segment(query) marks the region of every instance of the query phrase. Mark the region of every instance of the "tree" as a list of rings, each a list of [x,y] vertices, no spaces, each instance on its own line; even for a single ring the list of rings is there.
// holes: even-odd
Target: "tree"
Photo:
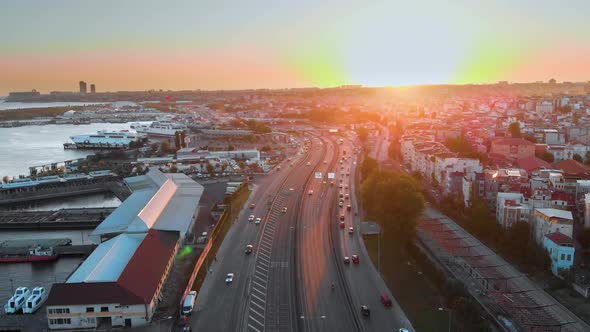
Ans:
[[[587,228],[582,231],[581,231],[577,237],[578,242],[579,242],[583,249],[587,249],[590,248],[590,229],[588,228]]]
[[[5,183],[9,183],[11,177],[9,176],[4,176],[2,180],[4,184]]]
[[[363,145],[365,144],[368,138],[369,132],[369,131],[367,128],[358,126],[356,129],[356,133],[359,139]]]
[[[175,133],[175,145],[176,149],[180,149],[182,144],[181,138],[180,136],[180,132],[178,131],[176,132]]]
[[[544,152],[536,153],[536,156],[541,159],[550,163],[552,163],[554,160],[554,155],[547,151],[542,151]]]
[[[391,240],[402,249],[414,239],[417,221],[425,206],[424,199],[414,179],[406,174],[400,172],[387,170],[383,171],[376,170],[371,173],[361,185],[361,199],[368,218],[377,221],[380,225],[383,231],[385,237]]]
[[[577,125],[579,123],[580,115],[578,113],[574,113],[572,116],[572,119],[573,123]]]
[[[156,143],[152,143],[150,146],[150,152],[153,154],[155,154],[158,150],[160,146]]]
[[[176,165],[172,165],[169,170],[169,173],[177,173],[178,171],[178,170]]]
[[[366,156],[363,161],[361,165],[361,172],[363,179],[366,179],[372,172],[378,168],[378,162],[374,159],[368,156]]]
[[[211,163],[207,163],[206,165],[206,169],[209,174],[212,175],[214,174],[214,167]]]
[[[227,151],[233,151],[235,150],[235,146],[231,144],[230,143],[227,147]]]
[[[388,154],[389,158],[399,160],[401,160],[401,150],[400,145],[398,142],[392,141],[389,146],[388,149]]]
[[[513,138],[519,138],[521,137],[520,124],[519,122],[513,122],[509,125],[508,129],[510,133]]]
[[[525,134],[521,137],[524,139],[529,141],[533,143],[537,143],[537,140],[533,135],[529,134]]]
[[[582,156],[581,156],[578,154],[574,154],[572,158],[574,160],[580,163],[583,163],[583,159]]]
[[[240,169],[244,170],[245,166],[246,166],[245,162],[242,160],[241,159],[238,163],[238,165],[240,168]]]
[[[187,147],[186,138],[186,133],[185,131],[181,131],[180,138],[181,147],[183,148]]]
[[[585,160],[584,164],[588,166],[590,166],[590,151],[587,151],[585,155],[586,160]]]
[[[565,105],[560,107],[559,106],[558,110],[560,113],[565,114],[569,113],[573,110],[572,109],[570,105]]]
[[[166,141],[165,141],[161,143],[160,148],[160,153],[163,154],[169,153],[172,149],[171,150],[171,146],[170,142]]]
[[[264,152],[268,152],[272,150],[270,146],[268,145],[263,146],[260,150],[260,151]]]

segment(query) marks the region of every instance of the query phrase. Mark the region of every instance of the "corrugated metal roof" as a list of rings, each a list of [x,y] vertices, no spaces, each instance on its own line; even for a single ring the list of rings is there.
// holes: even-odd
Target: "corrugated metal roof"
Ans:
[[[150,189],[145,189],[133,193],[98,226],[95,229],[91,234],[96,242],[100,242],[98,238],[101,234],[120,233],[125,232],[128,227],[154,195],[157,191]]]
[[[116,281],[119,276],[127,264],[146,235],[145,233],[142,234],[122,234],[100,244],[92,253],[68,279],[65,283],[96,282],[109,282]]]

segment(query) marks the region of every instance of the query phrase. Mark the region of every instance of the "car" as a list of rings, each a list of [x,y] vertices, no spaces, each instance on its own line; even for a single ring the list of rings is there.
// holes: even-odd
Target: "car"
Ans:
[[[349,194],[346,194],[345,197],[345,199],[349,199],[350,195],[349,197]]]
[[[294,188],[289,188],[289,191],[294,191]]]
[[[345,223],[346,222],[342,221],[339,223],[339,227],[343,229],[344,227],[345,229]]]
[[[308,195],[312,195],[313,194],[313,190],[309,190],[308,193]]]
[[[345,264],[349,264],[350,262],[350,258],[347,256],[346,255],[343,259],[343,260]]]
[[[261,223],[261,218],[259,217],[255,219],[255,224],[257,225]]]
[[[250,254],[252,253],[253,249],[253,245],[247,245],[245,249],[245,254],[249,255]]]
[[[399,332],[409,332],[409,330],[405,328],[401,328],[400,327]]]
[[[350,228],[349,226],[348,232],[349,234],[353,234],[354,230],[355,229],[351,226]]]
[[[351,204],[347,205],[347,211],[351,211],[351,205],[349,205]]]
[[[343,215],[341,215],[340,218],[341,221],[344,221],[345,220],[345,216]]]
[[[306,166],[310,166],[311,164],[312,163],[308,162],[307,161]]]
[[[340,183],[339,188],[342,189],[343,187],[342,183],[341,185]]]
[[[348,189],[348,185],[344,185],[346,186],[343,188],[347,190]]]
[[[250,215],[248,219],[248,221],[254,221],[255,220],[255,216],[254,215]]]
[[[361,305],[361,312],[363,316],[368,317],[370,316],[370,310],[368,306],[366,305]]]
[[[282,213],[286,213],[287,211],[287,207],[283,207],[282,209]]]
[[[234,274],[232,273],[228,273],[225,280],[227,284],[232,283],[234,278]]]
[[[390,298],[387,294],[384,294],[380,296],[380,301],[383,305],[383,306],[387,307],[391,307],[392,305],[392,300]]]
[[[327,164],[327,161],[325,159],[323,163],[326,164]]]
[[[341,191],[339,194],[339,198],[343,198],[344,196],[344,195]]]
[[[360,262],[359,256],[357,255],[352,255],[351,258],[352,258],[352,262],[356,264],[359,264]]]
[[[339,207],[343,207],[343,202],[341,201],[338,203]]]

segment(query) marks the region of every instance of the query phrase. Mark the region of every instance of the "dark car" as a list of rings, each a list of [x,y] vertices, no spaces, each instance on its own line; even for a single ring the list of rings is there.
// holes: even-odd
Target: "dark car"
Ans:
[[[341,221],[344,221],[345,220],[345,216],[343,215],[341,215],[340,218]]]
[[[256,205],[255,203],[251,203],[249,207],[250,209],[254,209]]]
[[[345,256],[343,260],[345,264],[350,264],[350,258],[347,256]]]
[[[361,305],[361,312],[363,316],[368,317],[370,316],[370,310],[368,306],[366,305]]]
[[[389,296],[385,294],[383,295],[381,295],[380,300],[383,305],[383,306],[387,307],[391,307],[392,306],[392,302]]]

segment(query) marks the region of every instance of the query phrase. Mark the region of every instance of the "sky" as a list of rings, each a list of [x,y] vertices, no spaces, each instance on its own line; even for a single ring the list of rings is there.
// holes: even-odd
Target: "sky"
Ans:
[[[80,80],[96,84],[98,91],[163,89],[168,90],[321,87],[355,84],[370,86],[401,86],[419,84],[441,84],[488,83],[503,80],[514,82],[546,81],[552,77],[560,81],[590,81],[590,25],[586,16],[590,9],[590,1],[584,0],[445,0],[418,0],[406,1],[384,0],[302,0],[294,1],[272,0],[189,0],[183,1],[121,0],[91,1],[75,0],[3,0],[0,5],[0,96],[12,91],[76,91]]]

